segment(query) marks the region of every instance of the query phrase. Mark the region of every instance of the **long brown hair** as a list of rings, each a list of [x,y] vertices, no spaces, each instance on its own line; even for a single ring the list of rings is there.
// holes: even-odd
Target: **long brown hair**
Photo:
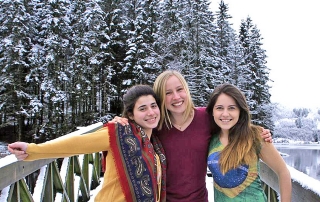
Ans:
[[[167,80],[172,76],[176,76],[180,81],[182,83],[183,87],[186,92],[187,96],[187,106],[185,111],[183,115],[184,119],[184,122],[190,117],[194,110],[194,104],[191,97],[189,88],[187,83],[182,74],[175,70],[167,70],[163,72],[157,77],[155,82],[153,86],[153,89],[160,100],[160,108],[161,116],[158,129],[161,130],[162,126],[163,127],[164,122],[169,129],[172,127],[172,123],[170,117],[170,111],[166,108],[165,104],[166,88],[165,88]]]
[[[242,164],[248,164],[254,160],[256,160],[261,147],[261,141],[262,139],[260,135],[261,131],[261,127],[256,126],[251,123],[251,117],[248,105],[247,104],[246,99],[242,92],[236,87],[230,84],[223,84],[215,88],[215,89],[211,96],[206,110],[211,116],[213,127],[217,129],[214,132],[214,136],[220,133],[220,128],[213,119],[213,109],[219,96],[223,93],[233,98],[240,110],[239,120],[230,130],[228,138],[229,144],[221,151],[219,163],[222,173],[226,173],[228,170],[236,168]]]

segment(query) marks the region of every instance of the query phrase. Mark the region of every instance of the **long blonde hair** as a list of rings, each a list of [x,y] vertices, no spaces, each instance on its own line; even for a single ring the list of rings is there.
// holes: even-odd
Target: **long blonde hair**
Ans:
[[[180,72],[179,72],[175,70],[167,70],[163,72],[157,77],[153,86],[153,89],[160,100],[160,106],[161,116],[158,128],[160,131],[162,128],[164,123],[165,123],[168,129],[172,128],[172,122],[170,118],[170,116],[171,112],[166,108],[165,103],[166,92],[166,88],[165,88],[167,80],[172,76],[176,76],[178,78],[187,94],[187,105],[186,109],[183,114],[184,122],[191,116],[194,110],[194,104],[191,97],[189,88],[187,83],[185,79]]]

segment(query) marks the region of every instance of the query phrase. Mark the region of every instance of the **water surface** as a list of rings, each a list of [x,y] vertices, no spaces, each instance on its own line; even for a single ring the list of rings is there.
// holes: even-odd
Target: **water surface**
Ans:
[[[275,145],[279,152],[286,154],[283,157],[286,163],[290,166],[306,174],[315,179],[320,180],[320,145],[314,145],[316,144],[308,145],[287,145],[275,144]]]

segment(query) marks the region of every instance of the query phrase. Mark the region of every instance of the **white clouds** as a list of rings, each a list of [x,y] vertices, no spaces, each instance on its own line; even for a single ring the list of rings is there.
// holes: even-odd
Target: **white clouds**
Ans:
[[[279,103],[287,107],[304,107],[311,108],[320,107],[320,96],[317,95],[320,85],[320,67],[319,63],[320,31],[320,25],[318,21],[320,14],[318,10],[320,3],[315,0],[296,1],[286,0],[225,0],[224,2],[229,5],[229,14],[233,17],[232,21],[235,30],[238,30],[242,19],[250,16],[254,24],[256,24],[263,38],[263,47],[267,52],[267,66],[271,69],[270,73],[270,77],[274,82],[270,84],[272,86],[271,93],[272,94],[271,101]],[[217,11],[220,0],[212,0],[211,8],[214,12]]]

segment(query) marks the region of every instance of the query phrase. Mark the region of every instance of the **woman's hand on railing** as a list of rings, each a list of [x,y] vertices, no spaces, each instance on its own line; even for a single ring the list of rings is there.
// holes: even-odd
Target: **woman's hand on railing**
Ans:
[[[113,123],[118,123],[124,126],[129,124],[128,121],[128,119],[126,118],[121,117],[117,116],[116,116],[110,121],[108,122]]]
[[[24,142],[14,142],[16,143],[8,144],[8,151],[12,154],[14,154],[17,159],[18,160],[20,161],[25,159],[28,155],[26,152],[26,151],[28,144]]]

